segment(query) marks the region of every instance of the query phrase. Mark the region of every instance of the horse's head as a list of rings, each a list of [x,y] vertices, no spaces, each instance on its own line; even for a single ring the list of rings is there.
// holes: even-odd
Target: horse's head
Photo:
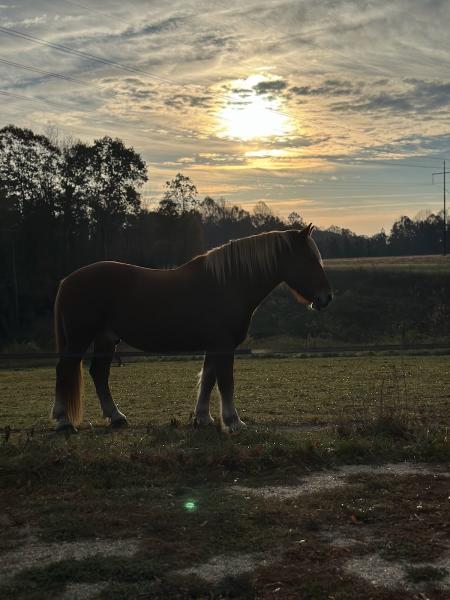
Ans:
[[[324,270],[321,255],[311,235],[314,228],[312,223],[302,230],[294,230],[290,232],[291,245],[292,249],[285,264],[284,280],[292,290],[297,300],[302,303],[316,310],[322,310],[329,304],[333,297],[331,287]]]

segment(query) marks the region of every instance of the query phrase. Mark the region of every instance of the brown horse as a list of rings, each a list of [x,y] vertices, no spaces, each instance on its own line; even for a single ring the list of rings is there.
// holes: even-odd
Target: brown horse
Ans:
[[[216,382],[221,396],[221,423],[230,431],[238,431],[243,425],[233,404],[233,369],[235,348],[245,339],[252,315],[265,296],[280,283],[286,282],[299,301],[317,310],[325,308],[332,299],[330,285],[325,274],[320,254],[311,236],[313,228],[310,224],[304,230],[274,231],[232,241],[195,258],[178,268],[163,270],[150,269],[116,262],[98,262],[75,271],[61,282],[55,304],[55,327],[57,346],[60,357],[57,367],[56,393],[52,414],[58,430],[73,429],[82,421],[82,358],[93,341],[93,355],[90,370],[104,415],[113,427],[126,426],[127,420],[112,398],[108,383],[110,366],[117,343],[122,339],[134,347],[151,352],[183,351],[200,350],[205,352],[194,419],[199,426],[213,423],[209,408],[210,396]]]

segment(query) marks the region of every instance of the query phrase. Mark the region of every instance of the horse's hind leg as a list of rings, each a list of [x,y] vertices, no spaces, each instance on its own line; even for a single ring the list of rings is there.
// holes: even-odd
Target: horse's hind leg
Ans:
[[[112,397],[109,386],[108,379],[109,381],[110,368],[116,346],[116,342],[104,337],[97,337],[94,342],[94,354],[89,371],[94,383],[103,413],[104,417],[110,420],[111,427],[118,428],[127,426],[127,420],[125,415],[119,410]]]
[[[234,376],[233,372],[234,366],[234,353],[215,356],[214,360],[216,369],[216,374],[218,386],[221,397],[221,416],[223,427],[231,433],[238,431],[243,427],[245,427],[245,423],[241,421],[235,407],[233,398],[234,392]]]
[[[210,416],[210,396],[216,382],[216,374],[214,361],[211,358],[207,353],[205,356],[203,367],[199,379],[199,391],[194,414],[194,425],[199,426],[208,425],[214,423],[214,419]]]

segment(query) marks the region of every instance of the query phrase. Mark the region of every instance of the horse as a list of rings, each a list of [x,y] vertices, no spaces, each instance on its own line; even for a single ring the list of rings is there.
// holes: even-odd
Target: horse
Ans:
[[[80,268],[61,281],[55,301],[55,337],[59,358],[56,368],[56,387],[52,415],[58,431],[75,431],[82,420],[82,358],[93,343],[93,357],[89,369],[103,413],[111,428],[127,427],[127,419],[113,400],[108,383],[111,364],[117,344],[122,340],[133,347],[149,352],[204,351],[204,360],[199,379],[199,388],[193,419],[196,427],[214,423],[209,407],[211,393],[217,382],[221,401],[221,425],[227,432],[237,432],[244,426],[234,405],[234,355],[236,349],[245,339],[253,313],[262,301],[275,287],[285,282],[299,302],[319,311],[329,304],[333,296],[318,248],[311,236],[313,228],[311,224],[301,230],[271,231],[231,241],[194,258],[181,266],[169,269],[153,269],[112,261],[101,261]]]

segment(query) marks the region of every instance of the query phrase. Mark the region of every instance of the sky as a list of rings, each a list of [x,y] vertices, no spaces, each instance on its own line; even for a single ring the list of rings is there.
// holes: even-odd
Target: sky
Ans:
[[[57,129],[60,136],[91,142],[103,136],[118,137],[141,154],[148,164],[149,180],[142,193],[146,207],[154,208],[162,196],[165,183],[180,172],[191,177],[202,197],[209,195],[250,209],[261,200],[282,218],[294,211],[323,229],[332,225],[349,228],[358,233],[370,234],[390,227],[399,216],[442,210],[442,178],[431,173],[442,171],[442,159],[450,157],[450,2],[446,0],[257,0],[195,0],[51,0],[0,0],[0,126],[10,123],[41,133]]]

